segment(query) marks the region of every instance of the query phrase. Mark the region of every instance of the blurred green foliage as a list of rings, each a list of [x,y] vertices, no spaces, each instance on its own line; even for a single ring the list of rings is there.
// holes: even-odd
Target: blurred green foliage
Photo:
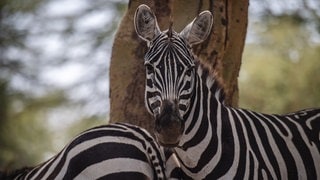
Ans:
[[[70,139],[81,131],[97,125],[104,124],[108,121],[107,115],[108,109],[108,59],[111,49],[113,35],[127,4],[125,1],[119,1],[61,0],[1,0],[0,5],[0,169],[12,169],[35,165],[49,158],[61,150]],[[62,80],[67,79],[74,74],[79,76],[79,72],[75,73],[69,73],[71,68],[61,72],[63,68],[74,66],[81,67],[81,76],[67,84],[58,83]]]
[[[44,121],[49,110],[62,103],[65,101],[63,94],[56,92],[37,99],[27,97],[23,94],[17,94],[11,95],[7,94],[7,98],[10,100],[8,105],[7,120],[2,122],[1,126],[0,147],[1,145],[0,154],[0,165],[3,167],[19,167],[22,165],[31,165],[41,161],[44,158],[42,152],[50,152],[53,148],[50,139],[51,132],[48,129]]]
[[[263,23],[255,24],[251,30],[256,32],[258,37],[255,41],[247,44],[244,51],[239,83],[240,89],[240,107],[242,107],[266,113],[287,113],[302,109],[313,107],[320,107],[320,51],[319,34],[311,29],[309,25],[298,16],[285,14],[280,16],[265,18]]]

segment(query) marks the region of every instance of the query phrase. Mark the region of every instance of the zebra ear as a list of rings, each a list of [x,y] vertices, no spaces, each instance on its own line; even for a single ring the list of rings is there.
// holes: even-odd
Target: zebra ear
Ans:
[[[189,24],[180,32],[180,35],[188,41],[190,45],[192,45],[197,44],[203,42],[208,36],[210,34],[213,22],[213,17],[210,11],[203,11]]]
[[[160,30],[158,25],[157,20],[154,14],[148,6],[144,4],[141,4],[137,9],[135,13],[134,20],[134,25],[136,32],[140,38],[144,40],[145,41],[149,42],[159,34],[160,34]]]

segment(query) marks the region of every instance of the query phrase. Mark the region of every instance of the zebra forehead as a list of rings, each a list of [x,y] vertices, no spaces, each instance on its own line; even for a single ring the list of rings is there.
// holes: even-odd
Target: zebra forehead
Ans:
[[[150,63],[167,63],[167,61],[171,61],[171,63],[181,63],[182,65],[187,67],[194,66],[194,59],[188,44],[176,33],[174,33],[170,39],[165,33],[162,33],[159,37],[154,40],[153,44],[150,48],[145,57],[145,60],[149,62]]]

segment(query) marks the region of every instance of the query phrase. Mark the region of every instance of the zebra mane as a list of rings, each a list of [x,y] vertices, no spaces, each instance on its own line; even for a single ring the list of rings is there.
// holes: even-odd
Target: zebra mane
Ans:
[[[170,22],[169,27],[167,33],[168,37],[171,38],[172,38],[173,31],[172,26],[173,28],[173,21],[172,17],[170,17],[170,21],[169,24]]]
[[[197,73],[200,77],[202,79],[203,83],[206,83],[211,92],[215,94],[218,93],[218,99],[220,102],[224,102],[225,98],[225,92],[224,87],[222,82],[223,82],[222,78],[219,76],[217,71],[206,63],[200,60],[196,57],[195,58],[195,62]]]

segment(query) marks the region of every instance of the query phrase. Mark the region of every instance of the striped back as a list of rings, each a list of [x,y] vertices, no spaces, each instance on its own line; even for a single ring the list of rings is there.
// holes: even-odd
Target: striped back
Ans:
[[[155,180],[166,179],[165,172],[165,159],[163,151],[148,132],[136,126],[125,124],[112,124],[93,128],[83,132],[73,139],[62,151],[52,158],[39,166],[32,168],[26,168],[15,172],[8,176],[7,179],[93,179],[144,179]]]

